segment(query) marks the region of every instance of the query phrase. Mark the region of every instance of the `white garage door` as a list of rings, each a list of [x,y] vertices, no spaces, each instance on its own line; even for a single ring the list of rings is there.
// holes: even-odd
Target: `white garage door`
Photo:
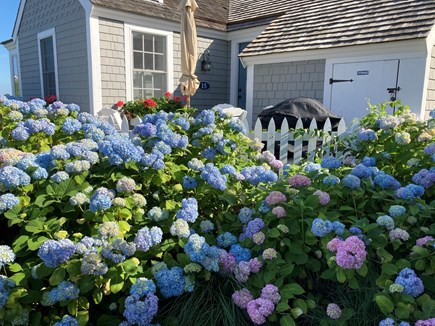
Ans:
[[[348,126],[354,117],[360,118],[368,113],[367,106],[368,100],[372,104],[377,104],[389,99],[394,95],[398,100],[401,93],[396,91],[398,86],[397,84],[399,65],[399,60],[386,60],[382,61],[375,61],[333,64],[333,75],[330,80],[331,90],[331,97],[330,110],[336,114],[345,118]]]

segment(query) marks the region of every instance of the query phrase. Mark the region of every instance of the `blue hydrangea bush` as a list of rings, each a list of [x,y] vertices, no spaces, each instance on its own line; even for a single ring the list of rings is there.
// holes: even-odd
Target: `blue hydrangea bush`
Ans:
[[[17,99],[0,97],[0,135],[0,322],[6,325],[170,325],[160,310],[192,292],[198,284],[209,281],[214,275],[232,280],[235,288],[230,298],[253,325],[357,325],[361,323],[385,325],[434,325],[435,297],[434,279],[435,265],[434,181],[434,117],[426,122],[416,122],[403,107],[391,118],[381,110],[374,110],[343,140],[350,154],[344,161],[331,156],[321,158],[316,162],[286,167],[269,152],[260,153],[262,144],[245,136],[244,125],[215,109],[198,112],[159,112],[145,116],[129,135],[119,134],[111,125],[83,112],[76,105],[59,102],[48,104],[38,98],[25,103]],[[364,295],[371,314],[359,311],[360,302],[351,300]]]
[[[175,113],[160,112],[143,117],[143,122],[128,135],[120,134],[109,124],[83,112],[74,104],[67,105],[59,101],[49,104],[38,98],[28,102],[2,97],[0,101],[0,117],[2,126],[0,156],[0,198],[1,228],[0,265],[2,272],[0,287],[0,321],[13,325],[38,324],[75,325],[97,324],[148,325],[161,322],[158,315],[159,303],[192,291],[198,281],[209,279],[211,274],[221,271],[220,259],[225,254],[236,262],[250,263],[257,271],[262,267],[257,255],[240,245],[238,237],[244,229],[238,217],[240,208],[254,205],[256,198],[250,195],[259,184],[266,185],[277,181],[281,163],[258,154],[262,143],[254,142],[244,135],[245,128],[239,121],[225,115],[219,110],[202,111],[193,116],[190,111]],[[234,271],[229,269],[225,277],[233,277]]]

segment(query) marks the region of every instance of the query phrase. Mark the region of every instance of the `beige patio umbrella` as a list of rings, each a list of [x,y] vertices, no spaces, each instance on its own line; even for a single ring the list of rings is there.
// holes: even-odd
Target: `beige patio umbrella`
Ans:
[[[181,31],[180,35],[181,41],[181,67],[182,75],[180,79],[180,87],[183,95],[187,96],[187,106],[190,107],[190,96],[194,95],[199,86],[199,81],[195,73],[197,61],[197,37],[196,26],[194,18],[194,13],[198,6],[195,0],[181,0],[178,9],[181,13]]]

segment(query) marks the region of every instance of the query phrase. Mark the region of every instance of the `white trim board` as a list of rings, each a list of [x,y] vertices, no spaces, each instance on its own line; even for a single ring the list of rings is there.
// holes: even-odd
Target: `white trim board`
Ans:
[[[15,94],[15,89],[14,87],[15,83],[14,76],[13,71],[14,73],[13,57],[15,56],[17,60],[18,77],[19,85],[18,83],[19,91],[19,95],[22,96],[22,87],[21,72],[20,61],[18,44],[17,43],[15,48],[11,50],[9,50],[9,56],[10,74],[11,88],[11,92],[14,96],[18,96],[18,94]]]
[[[239,66],[238,68],[239,60],[239,43],[250,42],[256,38],[267,26],[260,26],[262,27],[257,27],[228,33],[228,40],[231,41],[230,77],[230,103],[236,106],[238,101],[238,82]]]
[[[241,60],[247,65],[254,65],[276,63],[308,60],[329,59],[333,59],[339,57],[346,58],[344,57],[354,58],[356,55],[360,57],[383,54],[412,53],[425,53],[426,43],[425,39],[417,39],[419,40],[414,40],[395,42],[389,42],[366,45],[360,45],[323,49],[318,49],[302,51],[298,51],[264,55],[241,57]]]
[[[53,47],[54,64],[55,74],[55,79],[56,95],[57,99],[60,99],[59,86],[58,70],[57,61],[57,54],[56,35],[55,28],[52,28],[41,32],[37,34],[38,47],[39,65],[40,74],[41,98],[44,98],[45,94],[44,93],[44,87],[43,78],[42,63],[41,52],[40,41],[46,38],[51,37],[52,37]],[[50,95],[54,95],[52,94],[47,94],[47,96]]]
[[[125,58],[126,80],[126,97],[127,101],[133,100],[133,67],[132,58],[133,54],[132,45],[132,33],[133,31],[149,34],[160,35],[166,37],[166,50],[167,82],[167,91],[173,93],[174,89],[174,84],[173,75],[174,71],[173,46],[173,33],[156,29],[133,25],[128,24],[124,24]]]

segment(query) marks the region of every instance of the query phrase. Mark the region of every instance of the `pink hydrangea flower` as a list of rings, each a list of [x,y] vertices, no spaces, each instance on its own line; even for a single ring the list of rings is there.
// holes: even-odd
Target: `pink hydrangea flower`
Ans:
[[[244,288],[242,289],[234,292],[232,296],[232,299],[233,301],[239,308],[244,309],[245,309],[248,303],[254,299],[252,295],[248,289]]]
[[[362,266],[365,261],[367,254],[365,250],[365,245],[363,241],[356,236],[349,236],[346,240],[341,242],[337,247],[337,251],[336,258],[337,265],[345,269],[358,269]]]
[[[330,200],[330,198],[329,194],[320,190],[318,190],[313,194],[319,197],[319,203],[323,206],[328,204]]]
[[[407,231],[404,230],[399,228],[395,228],[389,232],[389,236],[391,240],[395,240],[398,239],[403,241],[407,241],[409,239],[409,235]]]
[[[301,187],[311,186],[311,181],[307,176],[299,175],[299,174],[289,178],[288,181],[291,186],[296,188]]]
[[[279,218],[285,217],[286,215],[286,211],[283,207],[279,206],[277,206],[272,209],[272,214]]]
[[[278,160],[275,159],[275,160],[270,161],[269,163],[272,168],[276,170],[278,170],[282,168],[284,164],[283,163],[282,161]]]
[[[340,319],[342,312],[340,308],[337,304],[333,303],[329,303],[326,310],[328,317],[329,317],[334,320]]]
[[[339,247],[343,241],[342,240],[338,238],[335,238],[330,241],[329,241],[327,245],[327,249],[332,252],[337,252]]]
[[[266,317],[267,317],[272,314],[275,307],[275,306],[272,301],[266,299],[260,298],[258,298],[258,299],[250,301],[247,305],[247,310],[248,314],[253,322],[258,325],[262,324],[266,322]]]
[[[258,273],[261,268],[263,265],[261,261],[257,258],[253,258],[249,260],[249,266],[252,274],[253,273]]]
[[[418,320],[415,325],[416,326],[435,326],[435,318],[430,318],[432,319],[424,320]]]
[[[270,205],[275,205],[282,202],[286,202],[287,200],[286,196],[281,192],[279,191],[272,191],[265,199],[267,204]]]
[[[417,239],[416,241],[416,245],[421,247],[425,246],[427,242],[434,240],[435,239],[431,236],[425,236],[425,237]]]

